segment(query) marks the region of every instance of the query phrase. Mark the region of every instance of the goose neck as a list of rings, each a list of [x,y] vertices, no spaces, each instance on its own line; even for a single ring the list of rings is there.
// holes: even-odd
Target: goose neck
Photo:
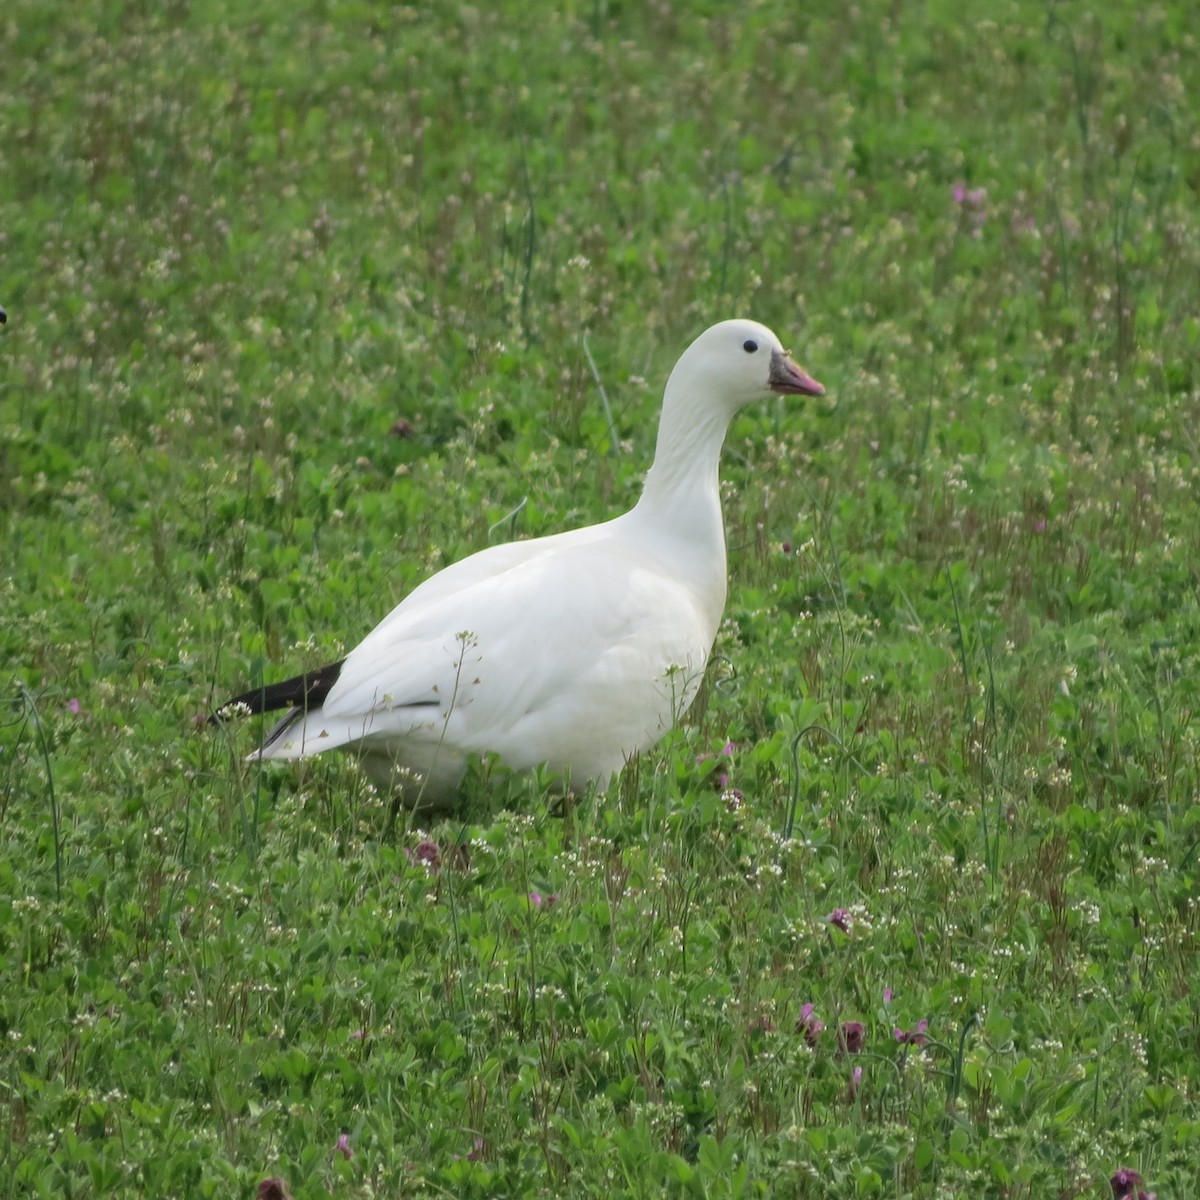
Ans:
[[[714,409],[697,411],[668,401],[662,415],[654,460],[644,484],[642,495],[634,511],[644,520],[667,536],[702,545],[710,551],[718,546],[723,559],[724,537],[719,486],[719,466],[722,447],[729,421],[728,414]]]

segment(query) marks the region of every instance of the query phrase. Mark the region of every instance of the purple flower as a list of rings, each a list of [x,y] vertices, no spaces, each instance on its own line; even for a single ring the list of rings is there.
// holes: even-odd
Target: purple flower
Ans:
[[[405,849],[405,856],[411,862],[417,862],[436,872],[440,869],[442,862],[440,850],[436,842],[429,839],[422,839],[413,852]]]
[[[65,707],[72,715],[79,715],[81,711],[81,705],[78,698],[73,697],[68,700]]]
[[[291,1200],[291,1194],[285,1180],[279,1177],[271,1177],[260,1181],[258,1188],[258,1200]]]
[[[973,208],[979,208],[985,204],[987,197],[987,188],[980,187],[972,189],[968,189],[963,181],[958,181],[953,185],[952,194],[955,203]]]
[[[883,1000],[885,1005],[890,1005],[894,993],[890,987],[885,987],[883,994]]]
[[[473,1139],[472,1148],[465,1157],[465,1160],[472,1163],[480,1161],[486,1157],[486,1144],[482,1137],[477,1136]],[[461,1161],[464,1156],[454,1154],[450,1156],[452,1161]]]
[[[851,921],[851,917],[847,910],[839,907],[834,909],[827,918],[828,922],[843,932],[848,932]]]
[[[815,1005],[807,1002],[802,1008],[800,1017],[796,1023],[796,1032],[802,1034],[807,1044],[811,1047],[815,1046],[820,1034],[825,1028],[825,1023],[815,1016]]]
[[[925,1019],[921,1019],[913,1031],[907,1031],[899,1027],[894,1027],[893,1032],[896,1041],[902,1044],[910,1044],[922,1047],[928,1043],[929,1039],[926,1033],[929,1022]]]
[[[953,202],[962,209],[969,224],[973,236],[978,236],[986,218],[987,189],[981,187],[968,189],[963,181],[953,184],[952,191]]]
[[[1110,1181],[1114,1196],[1119,1200],[1130,1195],[1135,1185],[1142,1182],[1141,1176],[1136,1172],[1128,1168],[1120,1168],[1113,1175]]]
[[[349,1139],[349,1135],[343,1132],[339,1136],[334,1148],[334,1153],[339,1153],[347,1160],[351,1159],[354,1153],[350,1145]]]
[[[848,1053],[855,1054],[861,1052],[865,1043],[865,1026],[859,1021],[848,1021],[841,1024],[838,1031],[838,1042],[841,1050]]]
[[[1122,1167],[1118,1169],[1112,1176],[1110,1181],[1115,1200],[1155,1200],[1156,1193],[1148,1193],[1136,1187],[1143,1182],[1142,1177],[1134,1170]]]
[[[856,1099],[859,1087],[861,1083],[863,1075],[863,1068],[857,1065],[852,1071],[847,1091],[847,1101],[852,1102]]]
[[[536,908],[540,908],[543,903],[543,897],[538,891],[534,890],[529,892],[529,902]]]
[[[719,752],[707,752],[696,756],[694,761],[698,764],[718,758],[731,759],[736,749],[736,745],[731,741],[727,741]],[[713,779],[717,789],[724,790],[729,782],[729,775],[727,771],[719,770],[714,773]]]
[[[528,896],[529,901],[532,906],[539,909],[543,907],[550,908],[557,903],[559,898],[557,894],[550,894],[544,895],[536,890],[531,890]]]

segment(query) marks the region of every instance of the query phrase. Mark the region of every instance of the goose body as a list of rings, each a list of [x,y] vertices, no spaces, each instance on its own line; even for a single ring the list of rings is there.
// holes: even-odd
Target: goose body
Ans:
[[[630,755],[653,744],[676,722],[693,700],[720,622],[726,596],[726,557],[718,478],[719,453],[730,421],[739,408],[773,392],[820,395],[824,389],[794,364],[769,328],[737,319],[713,326],[693,342],[677,363],[666,386],[655,457],[637,506],[613,520],[564,533],[487,548],[436,573],[411,592],[338,664],[236,697],[214,715],[217,720],[235,704],[256,712],[289,709],[252,759],[296,759],[333,749],[352,750],[375,782],[421,808],[443,808],[453,804],[471,754],[493,753],[515,771],[545,764],[569,786],[608,781]]]

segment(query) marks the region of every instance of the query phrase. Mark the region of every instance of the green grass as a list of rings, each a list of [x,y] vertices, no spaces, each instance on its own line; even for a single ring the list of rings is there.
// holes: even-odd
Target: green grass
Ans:
[[[300,1197],[1109,1197],[1116,1168],[1136,1168],[1160,1199],[1194,1197],[1200,1170],[1200,654],[1200,291],[1200,44],[1191,3],[883,3],[371,5],[14,1],[5,7],[0,126],[0,592],[0,1196],[246,1196],[276,1174]],[[485,544],[612,516],[638,494],[666,371],[700,328],[732,314],[769,322],[829,390],[830,402],[769,404],[737,421],[725,457],[732,590],[709,685],[691,719],[612,788],[557,811],[536,780],[473,780],[463,820],[424,832],[397,821],[347,760],[260,771],[243,763],[253,730],[199,731],[194,721],[232,691],[336,657],[424,575]],[[584,334],[623,442],[614,454]],[[840,1023],[863,1023],[862,1049],[839,1050]],[[827,1027],[810,1047],[804,1005]],[[927,1020],[928,1045],[896,1040]]]

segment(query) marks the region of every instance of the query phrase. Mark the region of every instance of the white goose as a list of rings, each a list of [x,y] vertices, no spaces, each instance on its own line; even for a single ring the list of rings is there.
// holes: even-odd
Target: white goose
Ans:
[[[236,707],[255,713],[289,708],[251,759],[298,759],[336,748],[355,752],[372,780],[410,804],[433,809],[453,805],[471,754],[493,753],[515,771],[546,764],[567,786],[608,782],[630,755],[655,743],[689,707],[703,674],[726,599],[726,554],[718,475],[720,452],[730,422],[739,409],[774,392],[820,396],[825,389],[793,362],[774,333],[757,322],[731,319],[708,328],[683,353],[666,384],[655,457],[637,505],[614,520],[556,535],[490,547],[452,565],[417,586],[342,662],[236,697],[212,715],[218,721]]]

